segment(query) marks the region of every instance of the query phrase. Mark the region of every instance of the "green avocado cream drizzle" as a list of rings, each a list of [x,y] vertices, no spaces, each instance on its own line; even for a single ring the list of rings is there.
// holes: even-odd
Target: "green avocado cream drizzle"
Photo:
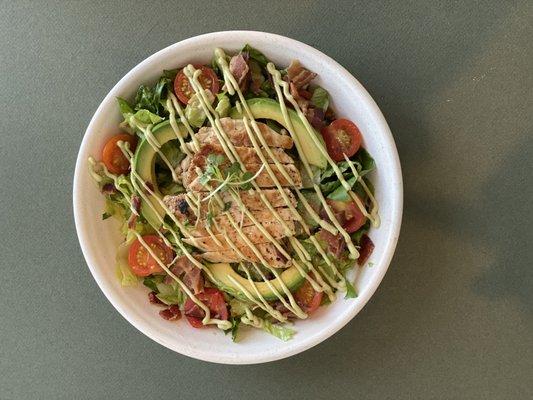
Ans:
[[[336,267],[293,205],[271,167],[263,150],[274,163],[281,174],[292,188],[308,213],[322,228],[334,234],[340,233],[347,243],[351,258],[357,258],[359,254],[347,232],[343,229],[324,197],[318,185],[312,185],[332,224],[319,217],[298,188],[285,168],[268,146],[235,79],[230,71],[224,51],[218,47],[215,51],[215,59],[223,74],[226,89],[230,95],[237,93],[240,101],[236,103],[240,111],[244,108],[243,121],[247,134],[266,171],[295,219],[300,223],[311,242],[333,273],[333,277],[320,267],[321,274],[313,267],[310,254],[294,236],[292,230],[272,205],[253,178],[251,192],[256,192],[265,206],[285,230],[291,246],[299,258],[290,261],[317,292],[325,292],[332,302],[336,297],[332,287],[346,292],[346,280]],[[352,163],[347,159],[353,173],[369,196],[372,206],[369,213],[343,177],[342,173],[323,147],[306,119],[274,64],[269,63],[266,68],[271,75],[287,129],[294,142],[306,172],[312,181],[311,168],[291,122],[284,99],[288,100],[293,106],[314,143],[331,166],[342,185],[374,227],[379,225],[377,202]],[[130,161],[132,187],[159,218],[161,226],[171,234],[179,250],[197,267],[206,273],[210,279],[214,280],[211,272],[188,251],[179,234],[192,239],[190,231],[174,215],[159,197],[141,178],[136,171],[132,154],[127,143],[118,142],[123,153]],[[221,123],[219,115],[212,106],[198,79],[201,72],[189,64],[183,69],[216,136],[230,162],[238,162],[242,170],[246,171],[244,165]],[[181,150],[189,156],[200,149],[200,144],[177,99],[173,93],[169,93],[165,106],[169,114],[170,124],[180,143]],[[224,330],[231,328],[231,322],[211,318],[209,308],[192,293],[183,282],[156,255],[137,232],[132,231],[139,241],[167,274],[176,281],[189,298],[205,312],[204,325],[213,324]],[[284,322],[288,319],[271,306],[261,294],[247,267],[241,264],[254,294],[230,276],[228,277],[249,301],[262,309],[278,321]],[[255,263],[251,264],[283,305],[291,312],[303,320],[307,317],[284,282],[279,279],[283,294],[278,291]],[[264,227],[242,201],[237,193],[230,189],[232,198],[242,211],[285,258],[292,259],[287,251]],[[260,261],[276,278],[280,278],[278,270],[267,262],[255,244],[246,236],[241,227],[229,211],[223,211],[231,226]],[[151,133],[152,125],[140,127],[148,143],[170,168],[174,181],[178,179],[175,171],[160,150],[160,145]],[[233,251],[242,259],[247,259],[223,228],[219,228],[214,220],[217,230]],[[200,198],[189,192],[185,195],[187,203],[199,219],[200,215]],[[163,219],[146,193],[156,200],[179,229],[179,233]],[[178,127],[176,112],[191,138],[192,143],[186,143]],[[241,322],[255,326],[260,326],[247,307],[247,314]],[[90,157],[89,162],[91,176],[99,183],[102,178],[94,171],[97,163]],[[211,187],[207,187],[222,209],[224,204],[220,196]],[[223,245],[207,224],[206,229],[211,238],[218,246]],[[173,247],[157,226],[152,226],[168,247]],[[118,177],[111,173],[99,162],[106,175],[116,183]],[[131,205],[131,199],[127,198],[132,212],[137,213]],[[326,276],[327,283],[321,276]]]

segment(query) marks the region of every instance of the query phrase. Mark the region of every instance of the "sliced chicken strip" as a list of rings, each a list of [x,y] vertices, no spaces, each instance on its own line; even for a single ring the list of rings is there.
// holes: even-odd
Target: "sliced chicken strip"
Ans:
[[[226,238],[232,241],[235,246],[240,249],[247,246],[247,244],[235,229],[228,230],[224,233],[219,233],[214,235],[214,237],[210,236],[195,237],[184,239],[185,242],[198,248],[204,251],[209,251],[228,250],[232,249],[231,245],[227,242]],[[249,241],[255,244],[269,242],[269,239],[261,232],[257,226],[253,225],[247,226],[241,228],[244,235]],[[274,239],[280,239],[287,236],[285,231],[279,223],[268,223],[262,226],[267,230]],[[293,221],[286,221],[293,235],[295,233]],[[217,239],[220,243],[220,246],[216,241]]]
[[[226,241],[226,237],[230,239],[237,248],[241,249],[248,246],[248,245],[238,233],[236,230],[228,231],[224,234],[217,234],[213,236],[220,242],[220,246],[212,236],[195,237],[184,239],[184,242],[196,247],[204,251],[219,251],[232,249],[231,245]],[[251,242],[255,244],[265,243],[269,242],[269,239],[263,235],[257,226],[253,225],[252,226],[242,227],[242,231],[245,237]],[[286,234],[282,227],[276,224],[265,226],[265,229],[270,230],[271,235],[276,239],[280,239],[286,236]],[[292,230],[294,233],[294,223],[290,221],[289,226],[292,226]]]
[[[181,163],[181,171],[185,171],[192,166],[193,168],[198,167],[203,170],[207,162],[207,157],[211,154],[220,154],[225,156],[224,149],[218,144],[204,144],[197,153],[192,156],[187,156]],[[261,164],[262,162],[254,148],[246,147],[234,147],[240,159],[244,165],[251,164]],[[294,160],[282,149],[278,148],[272,148],[271,150],[276,160],[283,164],[294,164]],[[267,153],[263,152],[269,163],[274,163]],[[226,161],[224,164],[229,165],[229,161],[226,157]]]
[[[163,198],[163,202],[178,219],[183,222],[188,219],[190,221],[196,221],[196,216],[186,200],[186,194],[178,194],[180,195],[166,196]],[[261,220],[270,220],[273,218],[262,201],[257,191],[240,191],[239,194],[241,200],[247,208],[255,215],[254,211],[264,211],[265,213],[261,216]],[[287,206],[280,192],[276,189],[266,189],[261,192],[274,208],[278,208]],[[236,221],[240,221],[242,213],[241,207],[234,200],[230,193],[224,192],[219,195],[225,204],[230,203],[229,209]],[[208,211],[208,201],[200,201],[200,219],[204,219]],[[283,189],[289,199],[292,206],[296,206],[296,200],[292,192],[287,189]],[[204,192],[191,193],[197,199],[202,200],[210,193]],[[216,208],[216,201],[214,205]]]
[[[249,137],[242,120],[227,118],[222,118],[220,121],[224,131],[234,146],[253,147]],[[290,136],[280,134],[273,130],[265,124],[257,122],[257,124],[262,135],[269,147],[278,147],[286,149],[290,149],[293,145],[293,141]],[[219,140],[213,127],[203,127],[197,132],[196,137],[201,144],[218,144]]]
[[[260,262],[260,261],[251,250],[251,249],[247,247],[240,250],[245,257],[244,261],[235,251],[231,250],[225,251],[207,252],[199,255],[204,259],[210,262],[224,262],[229,263],[245,261],[256,262]],[[261,244],[257,244],[256,246],[264,259],[265,259],[270,266],[277,268],[284,268],[289,266],[290,262],[281,255],[272,243],[265,243]]]
[[[255,218],[267,231],[271,233],[279,229],[284,229],[277,219],[275,220],[269,210],[251,212]],[[214,218],[214,222],[212,223],[210,228],[213,234],[224,233],[224,231],[233,231],[233,227],[228,216],[226,215],[221,215]],[[245,227],[250,226],[255,226],[254,222],[246,216],[244,212],[234,209],[229,211],[235,222]],[[276,211],[281,218],[288,225],[294,235],[294,216],[288,208],[277,208]],[[204,219],[199,222],[199,224],[190,230],[191,235],[197,237],[206,236],[210,235],[205,226],[206,220]]]
[[[282,186],[287,187],[295,187],[302,188],[302,182],[299,170],[292,164],[285,164],[284,167],[287,173],[291,178],[294,184],[294,186],[287,181],[276,165],[270,165],[272,171]],[[208,191],[208,189],[198,181],[196,171],[191,168],[182,174],[183,183],[185,187],[192,191]],[[276,186],[269,174],[267,170],[264,167],[255,180],[255,181],[260,188],[268,188]],[[246,165],[246,170],[253,174],[257,173],[262,166],[262,164],[252,164],[250,165]],[[217,183],[215,182],[209,182],[208,184],[212,187]]]

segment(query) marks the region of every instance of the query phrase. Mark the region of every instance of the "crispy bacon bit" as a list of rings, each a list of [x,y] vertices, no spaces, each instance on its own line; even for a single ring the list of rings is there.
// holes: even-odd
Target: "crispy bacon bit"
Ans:
[[[253,93],[257,95],[261,92],[261,85],[266,81],[261,71],[261,67],[257,62],[253,60],[249,60],[250,73],[251,81],[250,88]]]
[[[306,112],[305,115],[310,124],[316,129],[320,130],[321,129],[325,126],[324,117],[325,116],[323,110],[315,107],[309,107]]]
[[[135,226],[137,218],[140,212],[141,206],[141,199],[137,196],[133,195],[131,200],[132,204],[132,209],[136,212],[132,212],[128,221],[128,227],[132,230]]]
[[[109,195],[117,193],[117,189],[113,183],[107,183],[102,186],[101,191],[104,195]]]
[[[364,265],[372,253],[375,246],[371,239],[365,234],[361,237],[360,243],[360,247],[359,251],[360,255],[358,259],[357,260],[358,265],[362,266],[363,265]]]
[[[229,66],[230,71],[237,81],[240,89],[244,92],[247,88],[249,83],[250,73],[249,75],[250,70],[247,62],[248,54],[246,53],[240,53],[240,54],[233,56],[230,61]]]
[[[148,293],[148,298],[150,303],[153,304],[164,305],[164,304],[157,296],[156,292],[155,292],[151,291],[153,292]]]
[[[312,93],[307,90],[303,89],[302,89],[298,91],[299,95],[299,96],[307,100],[311,100],[312,96]]]
[[[182,279],[184,284],[196,294],[202,292],[204,288],[204,280],[200,269],[195,266],[186,256],[180,256],[174,263],[170,268],[173,273],[181,279]],[[171,276],[167,276],[165,279],[165,283],[170,283],[173,281]]]
[[[290,94],[291,94],[304,114],[306,114],[309,106],[310,106],[310,101],[301,96],[299,91],[298,89],[294,83],[290,82],[289,85]]]
[[[346,244],[341,234],[334,235],[329,232],[325,230],[321,229],[318,233],[318,239],[325,242],[327,244],[329,253],[336,257],[340,257],[346,248]]]
[[[297,89],[306,88],[309,84],[317,75],[317,74],[310,71],[303,67],[298,60],[293,60],[287,69],[287,75],[290,83],[293,83]]]
[[[296,315],[286,308],[284,304],[280,301],[275,301],[277,302],[272,303],[272,307],[277,311],[281,313],[281,315],[290,320],[291,319],[296,319],[297,317]]]
[[[186,316],[197,318],[201,320],[205,317],[205,312],[195,303],[192,305],[187,309],[187,307],[186,306],[185,312]]]
[[[177,305],[173,305],[168,308],[160,311],[159,314],[162,318],[169,321],[173,321],[177,320],[181,318],[181,313],[179,308]]]

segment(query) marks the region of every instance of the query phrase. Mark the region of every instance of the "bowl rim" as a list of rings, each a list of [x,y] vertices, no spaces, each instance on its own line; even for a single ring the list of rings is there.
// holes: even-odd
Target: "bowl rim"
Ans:
[[[297,40],[273,33],[249,30],[231,30],[207,33],[191,37],[172,44],[154,53],[139,63],[121,78],[106,95],[94,113],[87,127],[78,151],[73,180],[73,211],[76,230],[80,246],[86,262],[93,277],[102,292],[119,313],[138,330],[156,342],[180,354],[205,361],[227,364],[256,364],[278,360],[300,353],[322,342],[337,332],[356,316],[374,294],[388,269],[396,248],[401,225],[403,209],[403,184],[400,161],[392,133],[381,111],[374,100],[360,82],[335,60],[311,46]],[[300,47],[304,51],[328,64],[351,85],[358,90],[365,103],[375,117],[375,122],[383,137],[384,146],[391,151],[391,166],[393,179],[391,193],[391,203],[392,211],[390,241],[385,244],[382,266],[359,297],[359,301],[331,326],[310,337],[304,337],[295,344],[286,348],[281,346],[274,351],[259,355],[243,356],[238,359],[218,354],[214,355],[168,342],[159,337],[156,332],[145,329],[145,325],[131,316],[114,297],[110,286],[95,268],[96,262],[89,250],[87,243],[90,239],[82,219],[82,189],[80,176],[86,165],[86,161],[82,156],[89,140],[90,132],[94,131],[97,118],[110,98],[115,95],[115,91],[146,65],[168,52],[185,45],[217,38],[226,35],[242,35],[243,43],[254,38],[262,39],[267,38],[283,42],[290,46]]]

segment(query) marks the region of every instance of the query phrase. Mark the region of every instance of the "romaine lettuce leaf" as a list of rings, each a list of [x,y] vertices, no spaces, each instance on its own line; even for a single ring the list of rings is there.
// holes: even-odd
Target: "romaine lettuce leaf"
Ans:
[[[138,279],[136,275],[134,275],[129,266],[128,259],[129,248],[133,240],[128,240],[119,245],[116,256],[116,274],[122,286],[134,286],[138,284]]]
[[[246,44],[241,51],[242,52],[247,52],[249,55],[250,59],[252,59],[258,62],[262,67],[266,67],[269,61],[263,53],[252,47],[248,44]]]
[[[262,325],[262,329],[266,332],[271,334],[276,337],[284,341],[290,340],[295,335],[296,331],[283,325],[279,324],[274,324],[267,320],[261,320],[263,321]]]
[[[349,280],[347,279],[345,280],[347,289],[344,299],[352,298],[356,298],[358,295],[356,290]]]
[[[329,95],[327,91],[318,85],[314,90],[311,99],[311,103],[316,107],[323,110],[324,112],[328,109],[329,105]]]
[[[168,305],[178,304],[181,305],[185,302],[185,295],[177,282],[174,281],[170,284],[166,284],[162,282],[160,283],[156,283],[157,291],[158,293],[156,297],[164,303]]]

